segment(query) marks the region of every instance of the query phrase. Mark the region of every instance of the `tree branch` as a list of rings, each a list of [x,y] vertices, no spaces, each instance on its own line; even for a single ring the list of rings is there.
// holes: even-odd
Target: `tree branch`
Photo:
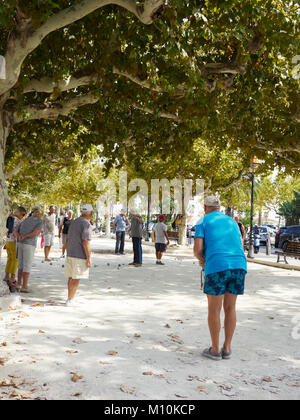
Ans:
[[[74,109],[81,107],[85,105],[97,103],[99,99],[99,97],[92,93],[89,93],[89,94],[78,96],[65,101],[50,103],[42,106],[36,105],[27,106],[22,109],[22,114],[14,112],[14,120],[15,124],[28,120],[44,119],[55,120],[59,115],[66,116]]]
[[[81,86],[86,86],[96,82],[98,77],[97,73],[92,73],[92,74],[80,77],[70,76],[62,80],[57,82],[50,78],[46,77],[39,80],[32,79],[24,88],[23,93],[38,92],[52,93],[56,89],[62,92],[70,90],[77,88]]]
[[[157,113],[151,109],[147,107],[134,103],[132,106],[132,107],[141,111],[147,113],[154,115],[156,114],[159,117],[163,118],[170,119],[178,123],[182,123],[183,121],[178,115],[174,114],[164,111],[160,111]]]
[[[52,32],[68,25],[107,5],[114,4],[124,8],[135,15],[143,24],[151,24],[163,12],[165,5],[165,0],[145,0],[144,3],[139,3],[134,0],[81,0],[75,4],[53,15],[43,24],[34,31],[31,18],[27,16],[19,9],[17,9],[16,22],[16,29],[12,31],[8,40],[6,56],[5,55],[7,80],[0,80],[0,96],[14,86],[18,80],[20,73],[22,64],[27,56],[35,49],[37,48],[45,37]]]

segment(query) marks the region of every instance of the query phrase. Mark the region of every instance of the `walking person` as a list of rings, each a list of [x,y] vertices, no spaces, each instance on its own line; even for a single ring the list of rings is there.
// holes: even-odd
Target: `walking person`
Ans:
[[[65,254],[67,242],[68,231],[71,223],[73,219],[73,212],[74,211],[70,210],[67,212],[67,216],[64,217],[61,221],[59,229],[59,233],[58,235],[59,239],[62,238],[62,254],[61,258],[65,258]]]
[[[93,207],[89,204],[82,206],[81,216],[71,222],[68,232],[67,241],[67,253],[65,274],[68,279],[68,299],[66,303],[67,306],[76,306],[74,299],[79,285],[80,279],[89,279],[89,269],[92,265],[91,256],[90,243],[92,236],[92,227],[90,222],[94,212]]]
[[[134,265],[132,266],[138,267],[142,266],[142,235],[144,222],[143,218],[139,215],[138,215],[136,211],[132,209],[131,211],[130,209],[130,228],[133,246],[133,251],[134,257],[133,262],[128,265]]]
[[[15,285],[16,278],[16,274],[18,266],[16,240],[17,242],[16,232],[15,232],[17,228],[26,214],[26,210],[22,207],[18,207],[13,214],[10,215],[7,220],[7,227],[8,229],[6,241],[7,261],[5,271],[5,277],[3,280],[7,282],[11,292],[15,292],[16,288],[16,283]]]
[[[158,218],[158,223],[156,223],[153,229],[155,246],[156,252],[156,264],[159,265],[163,265],[165,264],[161,261],[162,259],[163,254],[166,250],[166,249],[169,244],[169,239],[167,233],[167,226],[163,223],[165,219],[165,215],[160,215]]]
[[[18,267],[18,278],[17,289],[23,293],[30,293],[30,290],[28,288],[28,282],[34,257],[35,250],[37,245],[37,239],[41,232],[43,223],[42,221],[43,213],[37,209],[33,211],[32,216],[27,218],[18,225],[15,231],[15,234],[18,242],[17,245]]]
[[[56,221],[55,207],[54,206],[50,206],[49,211],[49,213],[44,215],[43,220],[44,242],[44,249],[45,261],[52,261],[49,257],[50,252],[51,248],[54,244],[55,231]]]
[[[114,222],[114,226],[116,230],[116,239],[115,254],[118,255],[125,255],[124,252],[125,235],[126,227],[129,223],[128,217],[127,217],[125,209],[122,209],[119,215],[115,218]]]
[[[232,339],[236,328],[236,307],[237,295],[244,295],[244,286],[247,269],[246,257],[243,251],[241,233],[237,224],[231,217],[227,216],[220,212],[220,202],[218,198],[213,196],[207,196],[204,203],[205,216],[197,223],[195,232],[194,255],[205,270],[205,281],[204,292],[207,296],[208,302],[208,322],[212,344],[210,348],[204,350],[203,355],[204,356],[214,360],[229,359],[232,353],[231,346]],[[225,341],[221,350],[219,343],[221,326],[220,315],[223,306],[225,314]]]

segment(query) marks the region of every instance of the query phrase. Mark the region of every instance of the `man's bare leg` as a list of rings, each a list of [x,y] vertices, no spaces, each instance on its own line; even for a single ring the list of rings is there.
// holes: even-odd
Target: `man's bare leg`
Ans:
[[[221,327],[220,313],[221,313],[223,303],[224,295],[218,296],[211,295],[207,295],[208,303],[208,322],[212,343],[211,349],[211,353],[220,353],[219,339]]]
[[[23,282],[22,289],[24,290],[28,290],[28,282],[30,274],[30,273],[23,272]]]
[[[19,269],[18,272],[18,278],[17,287],[19,290],[22,286],[23,278],[23,270]]]
[[[223,347],[223,349],[225,353],[229,353],[231,350],[231,344],[233,336],[235,331],[236,325],[236,307],[237,295],[229,294],[231,293],[226,293],[224,297],[224,303],[223,303],[225,315],[224,325],[225,329],[225,341]]]
[[[45,246],[44,251],[45,257],[45,261],[51,261],[51,258],[50,260],[49,255],[51,248],[50,246]]]
[[[75,296],[79,285],[80,279],[75,279],[69,278],[68,281],[68,300],[73,300]]]

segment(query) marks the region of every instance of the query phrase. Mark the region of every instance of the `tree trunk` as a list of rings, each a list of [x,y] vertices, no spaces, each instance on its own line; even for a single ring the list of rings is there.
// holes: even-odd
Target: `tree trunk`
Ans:
[[[4,113],[0,109],[0,249],[2,249],[4,243],[4,239],[6,232],[6,221],[9,214],[11,208],[11,204],[9,199],[8,194],[7,186],[5,176],[5,161],[4,163],[5,155],[6,140],[9,133],[9,128],[5,120]],[[0,296],[6,294],[7,288],[0,287]],[[1,251],[0,254],[0,271],[2,267],[1,255]],[[0,278],[1,284],[2,282]]]

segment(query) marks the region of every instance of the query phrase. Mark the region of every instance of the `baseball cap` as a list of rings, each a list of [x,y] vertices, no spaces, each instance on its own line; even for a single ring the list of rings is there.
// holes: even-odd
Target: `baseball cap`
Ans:
[[[204,201],[204,205],[206,205],[208,207],[220,207],[221,204],[219,198],[215,196],[207,196]]]
[[[164,215],[160,215],[158,218],[159,221],[162,222],[165,220],[165,216]]]
[[[94,210],[91,204],[86,204],[84,205],[83,205],[81,209],[82,213],[93,212]]]

